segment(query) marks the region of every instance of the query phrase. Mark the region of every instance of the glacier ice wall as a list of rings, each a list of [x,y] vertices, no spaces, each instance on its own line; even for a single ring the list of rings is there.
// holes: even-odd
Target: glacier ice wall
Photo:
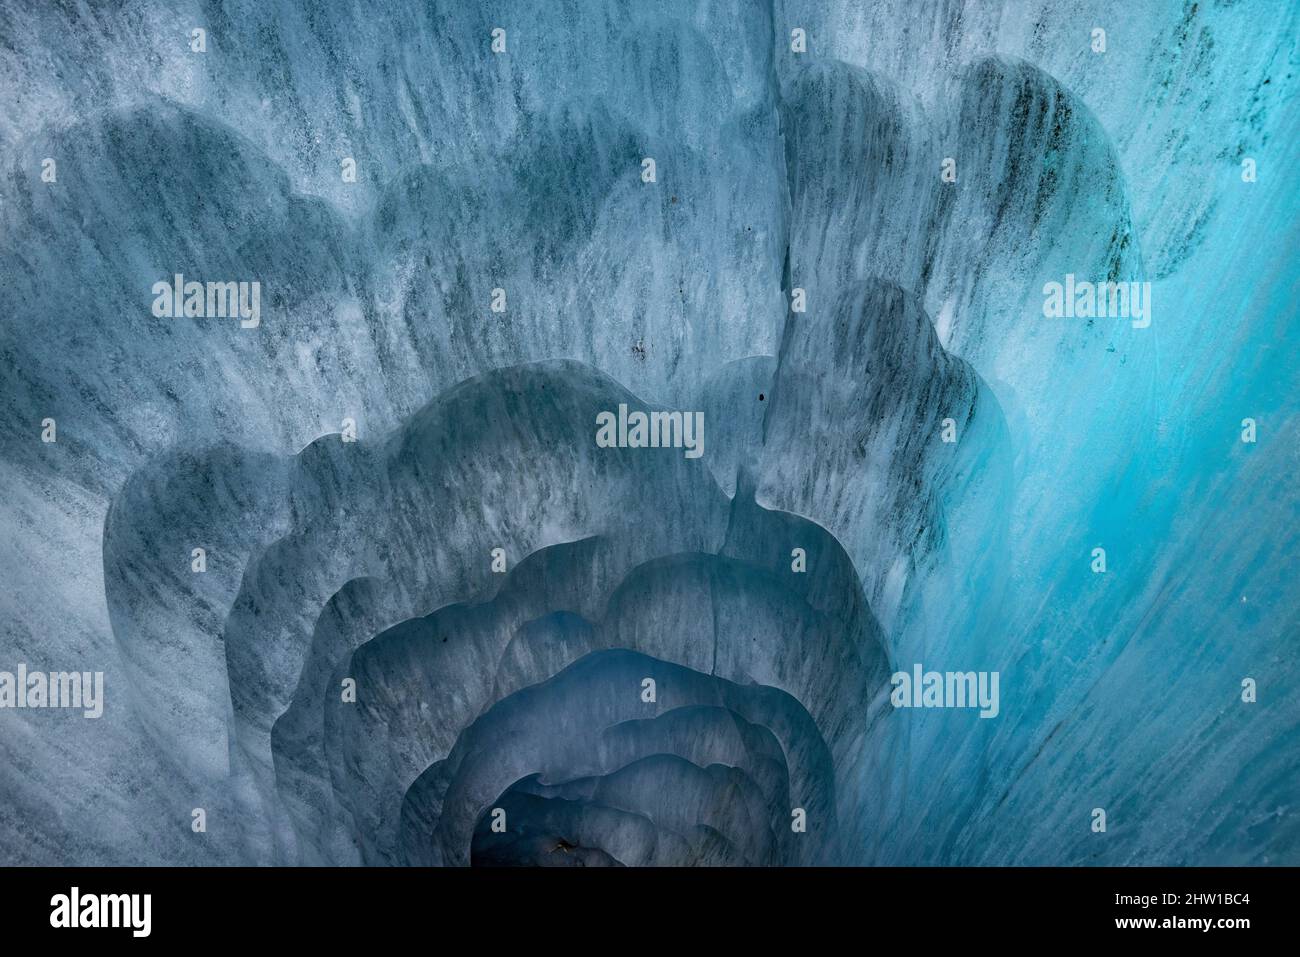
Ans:
[[[1264,2],[963,2],[512,0],[302,4],[245,0],[32,5],[0,0],[0,383],[0,863],[640,865],[1300,863],[1300,576],[1297,195],[1299,8]],[[619,409],[703,412],[705,452],[597,445],[596,416]],[[154,284],[174,277],[260,283],[261,321],[154,313]],[[914,668],[999,675],[999,709],[894,707],[891,675]],[[8,702],[2,682],[17,670],[104,672],[104,716]],[[1149,315],[1045,316],[1045,285],[1067,279],[1150,284]]]

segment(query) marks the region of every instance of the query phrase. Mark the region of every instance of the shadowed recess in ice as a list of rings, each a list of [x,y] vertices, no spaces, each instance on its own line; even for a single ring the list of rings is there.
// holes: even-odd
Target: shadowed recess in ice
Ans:
[[[329,612],[298,642],[311,644],[289,708],[272,731],[276,778],[295,819],[296,841],[324,854],[323,821],[349,820],[365,860],[392,860],[402,794],[429,766],[445,759],[460,732],[495,701],[548,678],[595,649],[635,649],[700,673],[769,686],[792,694],[819,722],[847,782],[867,763],[868,707],[887,670],[880,636],[848,557],[816,524],[759,508],[741,496],[728,504],[700,464],[674,455],[649,472],[635,450],[595,450],[586,429],[566,440],[562,429],[549,429],[553,455],[575,461],[625,488],[594,500],[617,504],[614,514],[591,515],[578,499],[575,525],[551,542],[504,543],[509,554],[526,554],[487,603],[455,604],[373,636],[376,609],[388,609],[389,620],[438,604],[438,596],[402,596],[403,573],[369,568],[365,587],[348,586],[330,605],[348,608],[344,627]],[[457,389],[461,403],[441,403],[417,417],[426,425],[389,442],[390,453],[436,464],[444,459],[428,446],[431,438],[462,435],[464,422],[486,420],[466,410],[501,394],[497,382],[484,380]],[[569,409],[574,391],[605,391],[588,409],[634,398],[574,366],[505,371],[513,385],[523,378],[532,394],[549,393],[558,409]],[[459,509],[427,508],[426,523],[362,532],[382,539],[391,553],[405,554],[412,536],[440,539],[439,514],[459,520]],[[503,502],[534,495],[518,507],[568,511],[542,470],[502,494]],[[456,488],[459,477],[426,475],[400,459],[388,469],[396,502],[403,479],[415,490]],[[548,417],[528,403],[490,416],[502,433],[525,431]],[[643,675],[621,685],[633,717],[653,716],[658,709],[641,700]],[[793,537],[805,548],[811,575],[790,574],[786,546]],[[464,481],[482,502],[486,476],[503,474],[495,461]],[[484,572],[463,594],[492,590],[487,564],[457,561]],[[343,675],[357,681],[357,708],[336,692]],[[499,458],[513,453],[497,434],[483,438]],[[566,410],[561,421],[594,422],[594,412],[570,416]],[[542,464],[538,449],[524,447],[520,459]],[[419,577],[447,578],[431,570]]]
[[[0,419],[0,668],[104,670],[104,717],[0,708],[0,852],[22,863],[247,863],[538,866],[861,864],[1256,864],[1300,861],[1297,634],[1300,621],[1296,284],[1299,10],[1261,3],[858,2],[854,0],[345,3],[218,2],[27,6],[1,0],[0,364],[7,414]],[[889,675],[914,666],[1000,674],[999,710],[892,708]],[[703,412],[703,451],[598,446],[597,414],[633,410]],[[153,314],[154,283],[257,280],[261,321]],[[1150,283],[1149,316],[1045,317],[1044,285],[1066,279]]]

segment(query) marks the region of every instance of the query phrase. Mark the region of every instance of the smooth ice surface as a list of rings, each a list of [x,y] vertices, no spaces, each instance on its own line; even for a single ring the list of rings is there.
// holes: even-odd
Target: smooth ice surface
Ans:
[[[1265,2],[730,0],[434,0],[430,3],[0,3],[0,489],[0,671],[104,671],[105,713],[0,707],[0,863],[578,864],[1300,864],[1300,486],[1296,150],[1300,7]],[[890,674],[923,668],[999,674],[999,710],[894,708]],[[619,408],[704,413],[704,450],[598,447],[596,415]],[[1083,280],[1151,283],[1150,320],[1044,317],[1044,283]],[[154,282],[259,281],[262,321],[153,315]]]

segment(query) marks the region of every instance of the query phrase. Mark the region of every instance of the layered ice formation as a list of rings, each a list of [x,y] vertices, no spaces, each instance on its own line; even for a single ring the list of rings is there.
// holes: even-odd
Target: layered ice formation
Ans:
[[[573,866],[903,864],[1300,864],[1300,433],[1296,159],[1300,7],[1262,2],[719,0],[499,0],[308,4],[238,0],[32,5],[0,0],[0,377],[0,863]],[[104,676],[102,717],[66,705],[71,674]]]

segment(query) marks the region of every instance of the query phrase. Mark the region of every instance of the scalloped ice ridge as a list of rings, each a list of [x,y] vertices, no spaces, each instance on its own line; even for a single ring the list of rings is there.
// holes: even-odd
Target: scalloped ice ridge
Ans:
[[[551,0],[450,0],[304,13],[295,4],[229,0],[208,25],[209,53],[190,54],[171,5],[139,0],[119,10],[0,2],[0,75],[13,95],[0,123],[9,172],[0,190],[0,350],[8,415],[0,418],[2,662],[105,670],[110,695],[102,721],[0,712],[0,849],[22,863],[859,864],[1295,863],[1300,848],[1294,730],[1299,721],[1297,519],[1294,265],[1297,196],[1284,177],[1300,134],[1294,71],[1300,8],[1255,15],[1252,4],[869,3],[841,0],[586,2],[581,17]],[[151,284],[176,275],[262,281],[262,327],[151,317]],[[889,707],[889,673],[915,664],[1002,674],[1001,715]],[[594,415],[619,406],[704,411],[706,455],[596,447]],[[1066,277],[1153,282],[1154,322],[1043,320],[1042,285]],[[1115,825],[1102,843],[1085,826],[1100,802]],[[497,24],[509,30],[510,54],[493,57],[485,39]],[[1243,675],[1260,679],[1260,706],[1237,705]],[[46,415],[59,421],[57,444],[32,439]],[[1104,544],[1111,570],[1093,576],[1088,553]],[[1257,445],[1237,441],[1246,415],[1261,423]],[[1098,23],[1112,43],[1104,57],[1087,50]],[[58,157],[58,184],[40,180],[42,158]],[[808,54],[789,51],[793,25],[807,31]],[[207,809],[208,834],[188,830],[194,807]],[[207,549],[207,573],[190,573],[192,547]],[[1259,182],[1239,180],[1245,157],[1259,161]],[[358,158],[355,184],[338,175],[343,156]],[[339,441],[343,418],[355,418],[360,441]],[[945,156],[957,158],[955,185],[937,175]]]

